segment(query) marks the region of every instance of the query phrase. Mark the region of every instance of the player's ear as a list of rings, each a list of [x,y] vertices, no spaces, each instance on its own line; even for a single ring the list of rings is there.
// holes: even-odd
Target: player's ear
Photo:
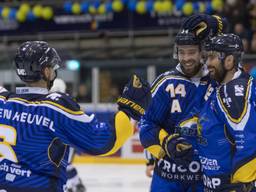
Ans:
[[[43,74],[46,79],[50,79],[51,73],[50,68],[49,67],[45,67],[42,72],[43,72]]]
[[[233,69],[235,64],[233,63],[235,62],[234,57],[233,55],[230,55],[225,58],[225,62],[224,66],[225,64],[225,69],[228,70],[228,71]]]

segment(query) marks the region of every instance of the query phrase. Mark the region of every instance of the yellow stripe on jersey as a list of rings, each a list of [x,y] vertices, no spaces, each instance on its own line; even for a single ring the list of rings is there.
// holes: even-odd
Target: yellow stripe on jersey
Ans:
[[[7,98],[3,96],[0,96],[0,98],[5,99]]]
[[[164,138],[168,136],[168,133],[163,129],[161,129],[159,133],[159,139],[160,145],[162,145]]]
[[[245,100],[245,104],[242,112],[239,118],[235,118],[231,117],[231,116],[223,103],[221,98],[219,92],[217,93],[218,99],[220,102],[222,108],[225,112],[227,115],[228,119],[229,119],[234,123],[240,123],[243,118],[245,115],[247,111],[248,106],[248,102],[247,102],[248,100],[250,88],[250,83],[251,85],[252,78],[250,78],[248,82],[247,87],[246,94],[244,100]]]
[[[105,154],[99,155],[101,156],[105,156],[113,154],[126,142],[128,138],[129,138],[133,135],[134,131],[134,128],[131,123],[129,118],[124,112],[120,111],[116,113],[115,118],[115,123],[116,139],[115,143],[113,147],[110,151]]]
[[[255,180],[256,180],[256,158],[253,159],[242,166],[237,170],[236,170],[231,179],[231,182],[234,183],[239,183],[237,182],[246,183],[251,182]]]
[[[49,101],[42,101],[42,103],[45,103],[53,105],[71,114],[76,115],[81,115],[85,113],[82,111],[74,111],[67,108],[59,104]]]
[[[160,145],[152,145],[146,148],[146,150],[150,152],[155,158],[159,159],[164,157],[165,156],[165,152],[164,151]]]
[[[151,93],[154,93],[158,86],[167,79],[171,79],[169,78],[173,79],[178,80],[183,80],[188,81],[184,76],[184,78],[179,76],[169,75],[167,76],[165,76],[157,81],[152,87],[151,89]]]
[[[24,102],[28,104],[49,104],[61,109],[66,112],[74,115],[81,115],[85,113],[82,111],[74,111],[67,108],[61,105],[51,101],[29,101],[25,99],[21,98],[17,98],[18,97],[14,98],[10,98],[9,101],[19,101]]]
[[[227,140],[231,145],[235,146],[235,141],[233,141],[229,135],[228,130],[225,124],[224,127],[224,135]]]
[[[152,145],[148,147],[147,148],[148,151],[155,157],[159,159],[164,157],[165,155],[165,153],[161,146],[163,142],[164,138],[165,138],[169,135],[168,134],[164,129],[162,129],[159,131],[159,135],[158,136],[160,145]]]

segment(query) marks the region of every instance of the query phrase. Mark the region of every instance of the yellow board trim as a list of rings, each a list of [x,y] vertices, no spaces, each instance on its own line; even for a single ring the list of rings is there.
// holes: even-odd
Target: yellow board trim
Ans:
[[[115,157],[102,157],[82,156],[78,156],[76,155],[73,162],[76,164],[83,164],[81,163],[88,164],[146,164],[146,160],[144,159],[127,158]]]
[[[246,183],[251,182],[255,180],[256,180],[256,158],[253,159],[239,168],[233,175],[231,181],[233,183],[239,183],[237,182]]]
[[[59,104],[49,101],[29,101],[21,98],[17,98],[17,97],[15,98],[10,98],[9,101],[13,101],[12,100],[16,101],[20,101],[30,104],[49,104],[61,109],[64,110],[64,111],[74,115],[81,115],[85,113],[82,111],[74,111],[67,108]]]
[[[219,91],[217,95],[218,95],[218,98],[223,109],[227,115],[230,120],[234,123],[240,123],[244,116],[245,116],[247,109],[248,105],[248,101],[247,103],[246,100],[248,100],[249,92],[250,88],[249,90],[250,86],[249,86],[251,83],[252,78],[250,78],[247,84],[247,88],[245,97],[245,105],[242,113],[239,118],[235,119],[237,118],[233,118],[229,115],[228,111],[223,103],[219,93]]]
[[[101,156],[105,156],[113,154],[121,147],[122,147],[125,142],[126,142],[128,138],[132,136],[134,132],[134,128],[131,123],[129,118],[124,112],[120,111],[116,113],[115,119],[115,123],[116,139],[115,143],[113,147],[110,151],[105,154],[99,155]]]

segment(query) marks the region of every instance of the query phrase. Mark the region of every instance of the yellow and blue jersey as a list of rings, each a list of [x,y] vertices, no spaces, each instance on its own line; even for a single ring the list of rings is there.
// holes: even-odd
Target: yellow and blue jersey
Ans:
[[[31,191],[35,192],[44,191],[63,191],[66,180],[66,167],[68,163],[69,148],[72,147],[82,152],[94,155],[108,155],[117,151],[122,145],[133,133],[133,128],[127,115],[121,111],[117,112],[114,118],[114,127],[105,122],[100,122],[92,115],[88,116],[82,111],[77,103],[72,98],[65,94],[61,93],[48,93],[47,89],[26,87],[17,89],[16,93],[12,93],[7,91],[0,92],[0,188],[9,191]]]
[[[163,141],[166,136],[177,132],[190,141],[196,149],[197,123],[197,118],[199,111],[203,104],[204,104],[207,90],[211,90],[215,85],[207,75],[201,75],[197,77],[188,78],[180,71],[176,69],[175,70],[162,74],[153,82],[152,89],[152,100],[147,111],[140,121],[140,138],[144,147],[155,156],[158,160],[155,167],[155,172],[163,178],[174,181],[188,182],[192,183],[196,181],[201,181],[200,166],[199,160],[197,154],[197,150],[193,161],[190,166],[190,168],[186,168],[176,164],[164,155],[164,152],[161,146]],[[205,71],[201,71],[202,74]]]
[[[256,82],[248,75],[240,71],[238,71],[235,78],[229,82],[220,86],[212,95],[203,108],[200,113],[199,124],[199,138],[198,145],[199,155],[202,166],[204,184],[208,191],[223,191],[229,187],[232,189],[232,187],[241,187],[240,184],[253,182],[256,178],[256,146],[255,148],[256,131],[255,127],[256,123],[256,110],[255,106],[256,92]]]

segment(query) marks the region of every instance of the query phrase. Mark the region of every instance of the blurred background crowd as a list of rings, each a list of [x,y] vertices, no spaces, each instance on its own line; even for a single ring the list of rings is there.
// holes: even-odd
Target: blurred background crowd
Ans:
[[[20,43],[29,40],[41,40],[46,41],[58,51],[63,61],[62,69],[59,75],[67,84],[67,92],[76,98],[79,103],[92,103],[95,107],[100,103],[114,103],[128,77],[135,72],[151,82],[161,73],[174,67],[178,63],[172,57],[174,39],[184,17],[197,13],[217,14],[227,18],[230,24],[229,31],[239,35],[242,39],[245,47],[244,66],[245,70],[256,76],[256,0],[250,0],[84,0],[78,1],[26,0],[1,0],[0,6],[0,84],[8,89],[12,90],[21,84],[13,69],[13,58],[16,49]]]

